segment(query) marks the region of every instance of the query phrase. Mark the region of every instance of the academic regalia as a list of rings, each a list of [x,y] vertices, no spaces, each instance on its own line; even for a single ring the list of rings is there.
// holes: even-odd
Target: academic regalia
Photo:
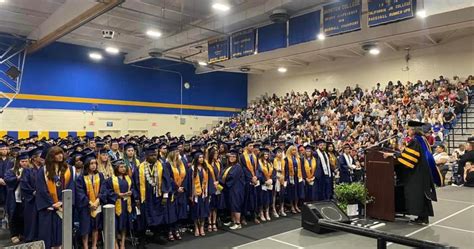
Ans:
[[[434,213],[431,201],[436,201],[437,199],[434,183],[429,164],[430,158],[434,162],[428,145],[423,137],[416,135],[414,139],[411,140],[401,153],[396,155],[396,163],[397,185],[401,187],[402,190],[400,194],[396,194],[396,196],[402,196],[401,198],[396,200],[397,212],[424,217],[433,216]]]
[[[257,160],[254,154],[248,155],[246,151],[241,155],[240,162],[241,162],[245,178],[244,205],[244,211],[243,209],[244,214],[248,212],[252,215],[257,212],[258,208],[258,198],[260,185],[255,186],[252,182],[252,178],[257,175]]]
[[[232,165],[234,166],[229,166],[222,171],[220,178],[220,183],[223,187],[224,196],[227,209],[233,212],[243,213],[244,202],[245,176],[242,167],[238,164]]]
[[[74,181],[72,180],[73,174],[72,167],[69,166],[64,179],[57,178],[56,176],[54,182],[46,181],[46,167],[41,168],[38,172],[36,180],[36,205],[38,212],[39,222],[40,226],[49,229],[38,229],[38,239],[43,240],[46,248],[62,246],[62,221],[52,206],[56,201],[62,201],[62,193],[63,189],[69,189],[73,190],[73,197],[74,195]],[[50,193],[50,189],[56,192],[56,196],[54,193]]]
[[[317,163],[315,175],[316,179],[316,185],[317,193],[316,200],[328,200],[332,199],[333,195],[333,178],[331,170],[328,156],[326,152],[321,152],[318,148],[317,153]]]
[[[24,231],[25,241],[29,242],[37,240],[38,218],[38,212],[36,206],[36,193],[35,195],[36,187],[36,176],[41,168],[39,169],[34,166],[31,168],[27,168],[23,171],[20,183],[24,205],[24,214],[23,214],[25,222]]]
[[[5,160],[4,160],[0,158],[0,178],[5,180],[5,175],[9,169],[11,169],[13,166],[13,160],[7,157]],[[7,186],[0,186],[0,206],[2,206],[5,204],[7,195]]]
[[[79,222],[80,226],[80,235],[83,236],[92,233],[93,230],[102,230],[102,212],[91,212],[90,206],[90,202],[94,202],[96,200],[91,200],[91,198],[100,198],[100,194],[101,190],[104,186],[105,181],[104,177],[102,173],[98,173],[92,177],[92,179],[90,175],[81,175],[76,181],[76,199],[75,206],[78,213]]]
[[[353,162],[354,162],[351,156],[349,155],[344,156],[344,154],[341,154],[338,159],[337,163],[339,170],[339,183],[351,183],[352,181],[351,173],[350,170],[351,170],[350,166],[352,166]],[[350,162],[347,161],[349,160]]]
[[[127,174],[123,177],[113,176],[105,180],[105,184],[101,191],[100,198],[103,203],[111,204],[115,204],[115,221],[116,233],[120,233],[122,231],[128,231],[131,229],[132,215],[132,196],[125,198],[119,198],[118,193],[125,193],[132,190],[132,180]]]
[[[9,220],[10,232],[11,230],[11,236],[19,236],[24,234],[24,222],[23,218],[24,208],[23,202],[21,196],[20,181],[15,173],[12,168],[6,172],[4,180],[5,180],[7,187],[6,210]],[[20,169],[21,172],[24,169]]]
[[[169,173],[170,171],[171,190],[170,195],[167,201],[167,207],[166,224],[172,224],[180,220],[187,219],[187,199],[186,192],[181,193],[177,192],[179,187],[186,187],[185,181],[187,168],[184,164],[174,167],[168,162],[164,165]]]
[[[213,185],[209,187],[212,188],[213,193],[211,197],[210,204],[210,209],[212,210],[214,209],[221,210],[225,209],[225,198],[221,188],[218,186],[217,188]],[[223,167],[220,161],[219,161],[208,164],[207,164],[210,174],[210,175],[213,179],[213,182],[219,181],[219,178],[222,173]]]
[[[286,168],[285,166],[286,173],[285,171],[286,180],[288,183],[286,190],[287,197],[289,201],[294,201],[305,198],[305,194],[304,189],[305,188],[304,177],[303,162],[299,156],[293,156],[290,161],[289,157],[285,158],[285,162]],[[292,177],[291,172],[294,172]]]
[[[316,182],[315,175],[317,164],[317,160],[314,156],[310,158],[304,158],[304,168],[305,176],[304,176],[306,181],[305,184],[305,201],[315,201],[317,196],[317,186]]]
[[[158,177],[160,182],[154,187],[147,181],[145,171],[148,166],[149,168],[149,163],[146,161],[140,164],[138,174],[133,177],[137,179],[136,190],[137,199],[140,200],[140,212],[142,217],[136,218],[142,220],[139,225],[139,230],[143,230],[147,227],[165,224],[166,208],[166,202],[163,201],[164,198],[168,198],[171,191],[171,181],[169,173],[165,166],[159,160],[154,164],[152,171],[154,172],[158,169],[158,174],[162,177]]]
[[[266,163],[259,160],[258,169],[258,174],[257,174],[260,182],[261,188],[260,197],[260,201],[259,203],[260,207],[265,206],[269,206],[272,204],[272,200],[274,188],[274,183],[276,180],[276,172],[273,168],[273,166],[270,162],[266,162]],[[271,179],[273,183],[269,186],[266,185],[266,181],[268,180]]]
[[[202,167],[202,170],[196,169],[198,172],[196,177],[194,177],[194,170],[192,166],[188,171],[186,181],[188,192],[188,197],[192,200],[190,206],[190,212],[192,220],[202,219],[206,219],[209,215],[210,211],[209,206],[209,197],[213,194],[210,186],[213,186],[213,179],[209,176],[209,172]]]
[[[284,184],[285,180],[286,182],[285,172],[286,166],[285,161],[284,159],[280,160],[276,158],[274,158],[273,163],[274,170],[276,173],[276,179],[274,183],[274,189],[277,193],[276,197],[281,198],[282,203],[284,200],[286,186]]]

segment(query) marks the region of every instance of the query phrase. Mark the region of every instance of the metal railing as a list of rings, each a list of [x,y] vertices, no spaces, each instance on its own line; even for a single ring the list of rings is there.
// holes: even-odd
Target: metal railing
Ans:
[[[375,230],[343,223],[323,219],[319,219],[318,222],[321,227],[332,230],[346,232],[370,238],[377,239],[377,249],[387,249],[387,242],[390,242],[402,245],[419,248],[456,248],[452,247],[438,243],[429,241],[425,241],[412,238]]]
[[[473,114],[469,110],[472,104],[474,104],[474,96],[469,96],[469,104],[461,114],[457,121],[456,126],[452,126],[450,127],[448,135],[445,137],[448,151],[448,153],[451,153],[451,150],[456,148],[456,142],[462,142],[458,140],[456,140],[456,135],[460,135],[462,136],[468,135],[472,134],[468,132],[469,129],[474,130],[474,127],[470,128],[469,126],[470,124],[474,125],[474,121],[469,123],[469,119],[474,117]],[[460,131],[460,134],[455,132]]]

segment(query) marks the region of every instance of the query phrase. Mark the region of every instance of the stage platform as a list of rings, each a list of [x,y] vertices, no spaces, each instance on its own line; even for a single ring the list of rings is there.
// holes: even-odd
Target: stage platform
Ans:
[[[301,229],[301,220],[299,214],[277,219],[258,225],[249,225],[240,230],[234,231],[227,230],[214,233],[208,233],[207,237],[196,238],[190,234],[185,234],[181,242],[170,242],[165,245],[148,244],[147,248],[151,249],[164,248],[188,249],[204,248],[208,249],[213,248],[259,249],[266,248],[276,249],[285,248],[328,248],[332,249],[345,248],[376,248],[376,240],[342,232],[336,232],[320,235]],[[460,248],[473,248],[474,242],[474,188],[448,186],[437,189],[439,201],[434,203],[435,217],[430,218],[430,224],[425,226],[410,224],[405,219],[398,219],[394,222],[387,222],[386,225],[376,229],[409,237],[443,243]],[[2,238],[0,242],[0,248],[9,244],[5,233],[0,233]],[[391,244],[389,248],[405,248],[407,247]]]

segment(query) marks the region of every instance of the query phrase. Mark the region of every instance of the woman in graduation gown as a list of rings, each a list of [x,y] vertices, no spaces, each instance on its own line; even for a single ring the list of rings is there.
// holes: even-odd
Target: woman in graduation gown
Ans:
[[[131,227],[132,211],[132,197],[133,191],[132,180],[128,174],[128,170],[123,159],[119,159],[112,162],[114,169],[114,175],[105,181],[105,187],[102,188],[100,199],[101,197],[102,202],[115,205],[115,224],[117,236],[115,242],[115,249],[125,249],[125,244],[127,231],[130,231]]]
[[[190,209],[191,217],[194,222],[195,226],[195,236],[205,236],[204,225],[205,220],[209,217],[209,198],[213,193],[211,192],[212,188],[209,186],[213,186],[213,180],[206,166],[204,156],[202,150],[198,150],[192,153],[193,160],[192,167],[188,170],[187,175],[187,181],[188,197],[190,201]]]
[[[133,174],[138,171],[138,168],[140,164],[140,161],[137,159],[135,145],[132,143],[128,143],[124,145],[124,161],[126,165],[128,172],[128,173],[131,178]]]
[[[6,210],[8,215],[10,228],[11,240],[13,244],[18,244],[22,240],[24,233],[24,206],[21,194],[20,180],[22,176],[23,171],[29,167],[29,156],[27,151],[21,151],[16,159],[13,167],[6,172],[5,176],[5,180],[7,187],[7,191]]]
[[[213,231],[217,231],[217,224],[218,210],[225,210],[225,200],[222,192],[222,188],[219,184],[219,177],[223,169],[219,156],[217,149],[211,148],[209,151],[206,163],[210,175],[214,183],[211,187],[213,193],[210,198],[210,212],[208,224],[208,230],[209,232]]]
[[[55,147],[50,148],[46,156],[46,162],[44,167],[38,171],[36,182],[36,205],[38,212],[39,219],[38,220],[42,227],[49,228],[47,229],[39,229],[38,234],[38,239],[43,240],[45,244],[45,248],[59,248],[62,244],[62,191],[66,189],[70,189],[74,191],[73,168],[66,164],[64,151],[59,147],[55,146]]]
[[[269,209],[272,202],[273,193],[274,189],[274,183],[276,180],[276,170],[275,172],[273,166],[270,160],[270,151],[263,147],[260,151],[258,163],[258,173],[257,173],[260,183],[261,187],[260,198],[260,219],[263,221],[271,220],[269,213]]]
[[[110,177],[114,175],[114,170],[111,164],[111,160],[107,149],[103,148],[98,151],[97,163],[98,161],[98,171],[103,174],[104,178],[107,179]]]
[[[105,186],[104,183],[105,181],[102,173],[98,172],[97,161],[95,153],[91,152],[81,157],[81,161],[83,162],[83,173],[76,181],[76,209],[78,213],[80,228],[80,234],[82,238],[83,249],[88,249],[89,234],[92,234],[92,249],[96,249],[99,233],[102,228],[102,218],[100,196],[101,189]]]
[[[170,172],[171,186],[171,198],[168,198],[167,203],[167,211],[166,222],[168,225],[169,230],[168,233],[168,240],[171,241],[177,240],[181,240],[181,236],[179,232],[178,226],[178,222],[182,221],[187,219],[187,199],[185,186],[186,170],[185,164],[181,161],[177,143],[169,146],[169,151],[165,165],[168,172]]]
[[[305,201],[315,201],[317,196],[316,194],[317,189],[316,188],[317,186],[315,180],[315,175],[317,163],[317,161],[313,153],[313,146],[309,145],[308,144],[305,148],[304,164],[305,190]]]
[[[220,179],[220,187],[222,185],[227,209],[231,212],[231,216],[233,224],[230,229],[234,230],[242,228],[241,223],[241,214],[243,210],[244,202],[244,191],[245,187],[244,174],[242,167],[238,162],[238,151],[234,149],[231,149],[227,157],[228,165],[222,172]]]
[[[273,197],[272,206],[273,212],[273,216],[277,218],[281,215],[285,218],[286,214],[284,211],[285,195],[285,189],[287,184],[285,176],[285,171],[286,167],[284,158],[283,157],[283,151],[279,146],[273,150],[275,157],[273,161],[273,166],[276,173],[276,179],[274,185]],[[279,205],[279,212],[277,212],[277,205]]]
[[[285,161],[286,169],[285,167],[286,173],[285,171],[286,180],[288,183],[286,190],[287,197],[290,202],[291,206],[291,213],[297,213],[301,212],[298,206],[298,202],[304,199],[304,188],[303,167],[303,163],[300,157],[299,157],[297,148],[293,144],[287,149]]]
[[[24,203],[24,229],[25,241],[28,242],[35,241],[37,237],[38,219],[38,213],[36,207],[36,175],[43,165],[43,160],[41,157],[41,155],[45,149],[41,147],[39,147],[29,152],[30,154],[31,167],[24,169],[20,181],[21,192]]]

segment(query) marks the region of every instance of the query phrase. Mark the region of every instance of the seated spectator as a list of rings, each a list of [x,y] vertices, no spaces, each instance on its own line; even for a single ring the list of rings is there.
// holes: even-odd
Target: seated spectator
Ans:
[[[438,168],[442,176],[442,183],[444,186],[445,176],[449,169],[449,167],[447,164],[449,160],[449,156],[444,145],[441,144],[436,147],[436,151],[433,155],[436,165]]]
[[[466,164],[464,170],[464,186],[469,187],[474,187],[474,165],[470,162],[466,162]]]
[[[474,137],[470,137],[467,144],[466,148],[466,152],[461,156],[459,161],[458,163],[458,167],[457,174],[459,179],[456,182],[456,184],[462,184],[464,180],[464,172],[465,172],[464,168],[467,162],[474,162]]]

